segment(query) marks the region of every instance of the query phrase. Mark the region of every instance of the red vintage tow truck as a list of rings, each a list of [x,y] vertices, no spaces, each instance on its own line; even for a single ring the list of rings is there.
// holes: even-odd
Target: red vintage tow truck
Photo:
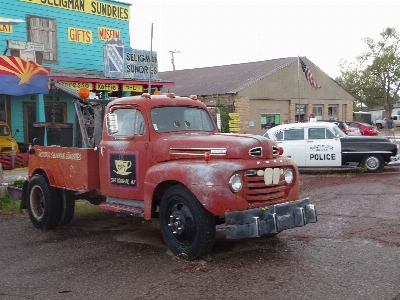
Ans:
[[[99,104],[73,94],[82,137],[82,147],[41,146],[37,139],[29,150],[30,156],[27,180],[23,186],[22,208],[27,208],[33,225],[43,230],[68,225],[73,217],[75,200],[85,199],[103,209],[145,219],[158,218],[163,239],[173,254],[187,260],[193,260],[209,253],[212,249],[217,224],[225,224],[226,237],[232,239],[256,237],[275,234],[288,229],[317,221],[316,209],[307,198],[299,199],[299,174],[295,162],[289,158],[282,156],[276,143],[261,136],[219,133],[217,128],[206,106],[194,96],[188,97],[178,97],[173,94],[132,96],[112,100],[103,110]],[[91,109],[93,117],[90,123],[82,112],[87,108]],[[93,136],[88,135],[87,123],[92,124]]]

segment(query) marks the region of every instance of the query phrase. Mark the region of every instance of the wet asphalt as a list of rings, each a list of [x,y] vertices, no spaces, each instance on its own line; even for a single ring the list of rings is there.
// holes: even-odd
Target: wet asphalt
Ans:
[[[226,240],[222,231],[218,231],[212,252],[206,257],[192,262],[187,262],[171,255],[162,240],[157,221],[144,221],[116,215],[107,211],[75,215],[69,227],[45,231],[35,229],[26,217],[0,215],[0,299],[12,300],[35,299],[213,299],[400,299],[400,202],[398,186],[400,179],[400,168],[391,167],[378,174],[362,174],[347,170],[305,170],[300,173],[302,196],[308,196],[318,209],[318,222],[283,232],[274,237],[240,240]]]

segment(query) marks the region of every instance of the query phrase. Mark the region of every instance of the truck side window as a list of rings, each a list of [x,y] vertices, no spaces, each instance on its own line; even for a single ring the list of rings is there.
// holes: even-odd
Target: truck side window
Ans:
[[[117,115],[118,125],[118,131],[112,135],[115,137],[123,137],[137,135],[143,135],[146,131],[144,119],[142,114],[139,110],[135,109],[118,109],[113,112]]]

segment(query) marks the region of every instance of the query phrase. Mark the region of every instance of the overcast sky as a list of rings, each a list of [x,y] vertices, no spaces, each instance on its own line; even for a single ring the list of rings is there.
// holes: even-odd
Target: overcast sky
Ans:
[[[289,57],[305,56],[330,76],[334,78],[340,75],[339,63],[342,58],[353,63],[356,57],[367,50],[363,39],[369,37],[378,40],[384,28],[393,27],[400,32],[400,1],[238,1],[206,1],[186,0],[180,1],[156,0],[120,0],[132,4],[130,8],[131,12],[130,28],[131,36],[131,49],[150,50],[151,44],[151,26],[153,22],[153,35],[152,50],[157,52],[159,72],[172,71],[171,55],[170,51],[180,51],[174,54],[176,70],[235,64]]]

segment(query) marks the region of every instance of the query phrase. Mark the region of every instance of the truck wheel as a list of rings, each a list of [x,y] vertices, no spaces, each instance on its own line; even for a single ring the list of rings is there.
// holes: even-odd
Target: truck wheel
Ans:
[[[378,129],[382,129],[383,127],[381,123],[377,123],[376,125]]]
[[[204,255],[208,254],[212,247],[214,242],[216,225],[214,216],[204,208],[193,194],[185,187],[181,185],[176,185],[168,190],[163,196],[160,203],[159,220],[161,231],[164,241],[174,255],[186,260],[193,260]]]
[[[50,229],[56,227],[58,223],[60,215],[60,204],[59,197],[57,189],[50,186],[45,176],[41,175],[34,175],[29,182],[27,189],[27,207],[30,219],[34,226],[40,229]]]
[[[363,163],[367,169],[368,172],[373,173],[380,172],[384,167],[384,161],[382,155],[378,154],[368,154],[370,155],[366,155],[363,159]]]
[[[73,218],[75,205],[75,200],[72,191],[64,189],[58,189],[61,206],[60,218],[59,218],[57,226],[67,226]]]

